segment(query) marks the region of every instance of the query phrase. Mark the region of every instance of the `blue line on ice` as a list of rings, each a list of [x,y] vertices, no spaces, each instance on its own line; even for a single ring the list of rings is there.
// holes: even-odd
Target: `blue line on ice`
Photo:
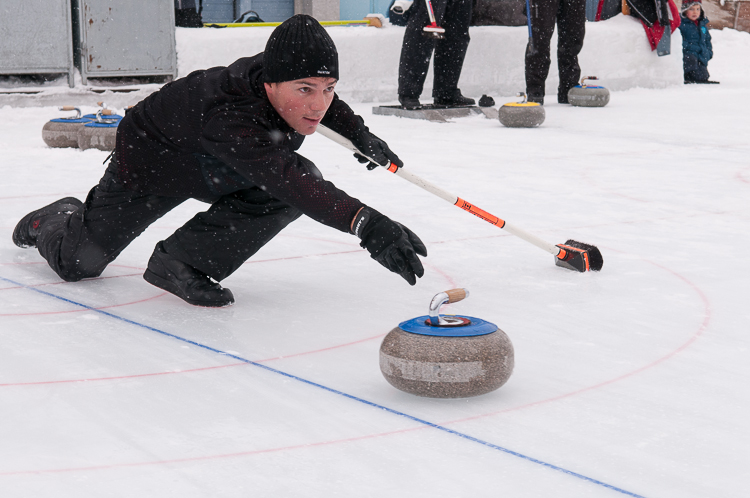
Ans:
[[[417,422],[424,425],[503,452],[543,466],[590,482],[632,497],[641,498],[645,497],[572,471],[534,458],[497,445],[405,413],[323,385],[247,359],[170,333],[75,301],[32,287],[27,286],[21,283],[0,276],[1,280],[12,284],[107,316],[163,335],[240,361],[330,392]]]

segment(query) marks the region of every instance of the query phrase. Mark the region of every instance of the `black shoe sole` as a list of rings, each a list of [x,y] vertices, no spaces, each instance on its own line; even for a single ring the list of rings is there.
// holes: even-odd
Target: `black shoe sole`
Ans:
[[[446,102],[434,101],[433,106],[436,108],[453,108],[472,107],[476,106],[475,101],[470,102]]]
[[[21,248],[27,248],[36,247],[36,239],[23,234],[24,230],[28,231],[28,225],[34,217],[45,215],[45,214],[40,214],[56,204],[60,204],[60,208],[56,212],[57,213],[67,212],[72,206],[76,209],[83,205],[78,199],[71,197],[67,197],[54,202],[40,209],[30,212],[19,221],[13,231],[12,238],[15,245]],[[51,212],[46,215],[54,214],[55,212]]]
[[[406,102],[408,103],[402,102],[399,98],[399,103],[401,107],[402,108],[406,110],[417,110],[422,109],[423,105],[417,99],[413,99],[416,101],[414,102]]]
[[[200,301],[188,298],[181,295],[178,287],[168,280],[160,277],[148,269],[143,273],[143,278],[149,283],[170,293],[192,305],[204,307],[227,307],[234,304],[234,298],[223,303],[218,303],[214,301]]]

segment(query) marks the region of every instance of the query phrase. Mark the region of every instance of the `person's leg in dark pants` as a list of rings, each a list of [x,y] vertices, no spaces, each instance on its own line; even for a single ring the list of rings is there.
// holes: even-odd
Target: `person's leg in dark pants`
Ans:
[[[116,161],[113,157],[99,184],[90,191],[84,204],[66,217],[45,225],[37,238],[37,248],[55,272],[66,281],[77,281],[84,278],[96,277],[139,235],[152,223],[185,200],[181,199],[136,193],[124,189],[115,179]]]
[[[446,30],[444,39],[437,41],[435,49],[434,64],[434,74],[433,97],[437,99],[445,99],[450,100],[456,98],[459,92],[458,84],[463,64],[470,40],[469,28],[472,14],[472,0],[450,0],[445,7],[445,13],[442,17],[443,21],[442,27]]]
[[[550,63],[550,43],[554,30],[559,4],[558,0],[530,0],[530,10],[529,17],[531,25],[531,38],[528,43],[525,55],[525,68],[526,92],[530,101],[543,103],[545,93],[545,82],[548,75]]]
[[[561,0],[557,16],[558,36],[558,68],[559,76],[558,103],[568,103],[568,91],[579,83],[581,72],[577,57],[583,46],[585,31],[585,0]]]
[[[418,99],[422,92],[429,66],[429,62],[435,46],[435,40],[424,36],[423,28],[429,24],[429,17],[424,0],[415,0],[410,10],[411,11],[403,39],[399,65],[398,94],[401,101],[408,99]],[[444,3],[448,0],[439,0],[433,3],[433,8],[437,9],[439,3]]]
[[[206,211],[195,216],[162,243],[166,253],[200,271],[218,281],[225,279],[290,223],[301,216],[300,211],[274,198],[257,186],[223,196]]]
[[[707,66],[703,65],[695,55],[691,53],[684,53],[683,58],[684,80],[687,83],[704,82],[709,79],[709,74],[707,70]]]
[[[301,216],[299,210],[272,196],[258,187],[252,187],[224,195],[205,212],[198,214],[163,242],[164,251],[170,256],[181,261],[218,281],[224,280],[289,224]],[[299,160],[298,167],[305,169],[309,174],[322,178],[321,173],[313,163],[304,157],[297,155]]]

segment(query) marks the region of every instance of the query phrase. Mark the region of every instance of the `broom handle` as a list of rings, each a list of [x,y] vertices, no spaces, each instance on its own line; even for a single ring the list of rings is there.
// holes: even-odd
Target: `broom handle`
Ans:
[[[425,0],[427,6],[429,19],[432,25],[436,24],[436,19],[434,15],[434,13],[431,2],[430,0]]]
[[[508,223],[504,220],[493,215],[416,175],[394,165],[390,164],[384,168],[396,175],[470,213],[526,241],[555,256],[560,255],[561,249],[556,246],[545,241],[534,235]],[[317,130],[320,134],[334,141],[356,153],[362,155],[360,151],[355,147],[351,141],[323,125],[318,125]],[[374,160],[367,158],[372,162],[377,164]]]

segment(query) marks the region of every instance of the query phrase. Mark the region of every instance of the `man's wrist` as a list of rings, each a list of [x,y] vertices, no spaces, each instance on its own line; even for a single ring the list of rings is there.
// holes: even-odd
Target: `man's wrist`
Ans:
[[[350,229],[351,233],[358,237],[358,238],[362,239],[362,236],[364,228],[368,223],[376,212],[377,211],[372,210],[366,206],[362,206],[354,217],[351,224]]]

